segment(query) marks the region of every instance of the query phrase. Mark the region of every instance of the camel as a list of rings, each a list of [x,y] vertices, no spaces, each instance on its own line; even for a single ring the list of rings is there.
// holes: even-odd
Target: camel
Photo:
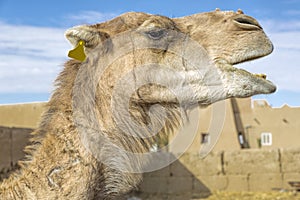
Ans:
[[[65,63],[64,68],[56,80],[55,84],[56,88],[52,95],[38,128],[33,133],[32,144],[24,149],[27,155],[25,160],[18,162],[21,168],[0,184],[0,199],[115,199],[127,193],[139,184],[144,165],[151,164],[151,158],[145,162],[130,156],[147,154],[154,143],[174,131],[181,124],[182,110],[192,109],[198,106],[206,106],[218,101],[235,97],[243,98],[258,94],[269,94],[275,92],[276,86],[263,75],[256,75],[233,66],[240,63],[266,56],[272,52],[273,46],[260,25],[254,18],[246,15],[241,11],[216,11],[196,14],[178,18],[174,18],[138,12],[125,13],[109,21],[98,24],[77,26],[66,31],[66,37],[72,45],[84,47],[79,54],[84,54],[81,60],[71,59]]]

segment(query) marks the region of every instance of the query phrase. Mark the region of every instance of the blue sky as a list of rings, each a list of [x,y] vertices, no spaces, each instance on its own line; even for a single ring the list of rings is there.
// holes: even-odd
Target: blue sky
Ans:
[[[64,37],[64,31],[71,26],[87,23],[89,24],[96,23],[110,19],[122,13],[130,11],[140,11],[172,17],[177,17],[200,12],[212,11],[216,8],[223,10],[236,10],[240,8],[248,15],[255,17],[262,25],[275,46],[274,52],[268,57],[240,65],[251,72],[264,73],[278,86],[278,91],[271,95],[260,95],[253,98],[267,99],[271,105],[278,107],[286,103],[292,106],[300,106],[300,63],[299,59],[300,53],[300,0],[278,0],[274,1],[264,0],[170,0],[112,0],[108,1],[94,0],[53,0],[49,1],[33,0],[0,0],[0,104],[5,104],[38,101],[47,101],[53,88],[53,81],[61,69],[63,64],[67,59],[67,52],[72,48]]]

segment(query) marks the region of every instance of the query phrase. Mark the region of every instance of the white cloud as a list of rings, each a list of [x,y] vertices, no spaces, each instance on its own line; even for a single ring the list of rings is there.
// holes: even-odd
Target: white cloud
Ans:
[[[290,16],[299,16],[300,14],[300,10],[288,10],[284,13]]]
[[[120,14],[112,13],[104,13],[93,11],[83,11],[81,12],[73,15],[69,15],[66,17],[67,19],[72,21],[72,24],[94,24],[103,22],[111,19],[119,15]]]
[[[52,83],[61,68],[61,66],[66,59],[67,51],[70,47],[70,46],[64,37],[64,30],[62,29],[40,27],[24,26],[20,26],[12,25],[0,22],[0,93],[13,92],[48,92],[52,90]]]
[[[50,92],[53,88],[53,82],[61,69],[63,64],[67,59],[67,53],[71,48],[64,36],[65,29],[61,28],[39,27],[20,25],[12,25],[0,21],[0,93],[39,92]],[[102,13],[91,11],[84,11],[75,15],[66,16],[67,22],[65,23],[71,25],[99,23],[117,16],[113,13]]]
[[[262,21],[263,28],[268,32],[274,32],[272,33],[278,32],[282,32],[299,31],[300,29],[300,20],[266,20]]]

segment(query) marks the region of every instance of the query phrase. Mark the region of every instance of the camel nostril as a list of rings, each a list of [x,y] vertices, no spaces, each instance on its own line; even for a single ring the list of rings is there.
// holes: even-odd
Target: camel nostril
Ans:
[[[257,21],[251,18],[239,17],[233,20],[235,21],[235,22],[242,27],[247,28],[257,28],[262,29],[262,28],[258,23]]]

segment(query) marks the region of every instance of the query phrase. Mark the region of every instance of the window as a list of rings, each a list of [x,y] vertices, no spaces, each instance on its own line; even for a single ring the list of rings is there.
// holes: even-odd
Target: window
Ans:
[[[201,136],[201,144],[209,144],[210,142],[210,137],[209,133],[202,133]]]
[[[264,146],[271,146],[272,144],[272,133],[262,133],[261,136],[261,145]]]
[[[242,146],[244,143],[244,138],[242,134],[243,133],[240,133],[238,134],[239,142]]]

